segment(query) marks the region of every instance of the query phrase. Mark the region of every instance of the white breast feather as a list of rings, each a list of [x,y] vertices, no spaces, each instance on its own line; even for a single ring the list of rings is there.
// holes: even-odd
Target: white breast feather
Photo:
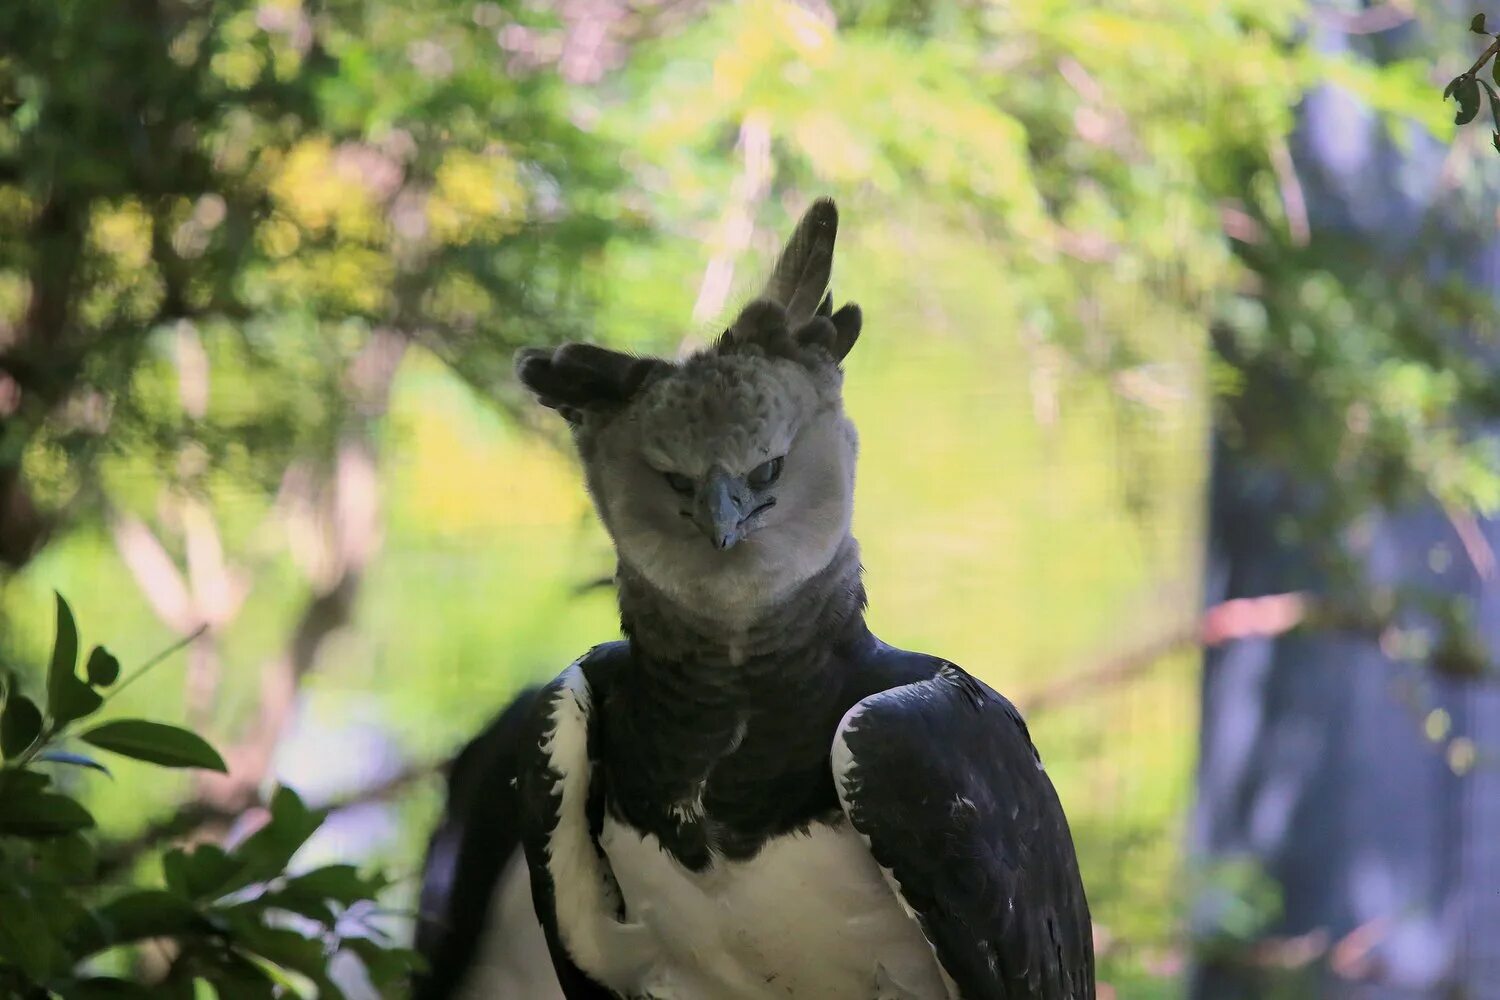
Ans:
[[[657,952],[636,989],[658,1000],[768,1000],[773,997],[827,1000],[945,1000],[950,995],[918,926],[901,911],[864,844],[848,826],[815,825],[808,834],[789,834],[770,841],[751,861],[719,861],[701,874],[684,868],[660,848],[658,840],[607,818],[600,839],[620,886],[631,919],[645,925]]]
[[[554,907],[560,940],[575,961],[606,985],[621,992],[639,977],[650,957],[649,942],[640,924],[625,924],[615,918],[619,903],[592,841],[585,809],[590,769],[587,746],[590,693],[582,668],[576,661],[563,676],[563,689],[557,693],[553,707],[553,726],[542,747],[551,768],[560,776],[555,787],[560,799],[558,821],[549,838],[547,866],[554,885]]]

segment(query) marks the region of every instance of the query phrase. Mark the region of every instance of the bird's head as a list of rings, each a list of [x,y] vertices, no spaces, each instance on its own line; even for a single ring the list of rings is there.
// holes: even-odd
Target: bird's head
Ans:
[[[829,564],[850,534],[857,436],[843,409],[841,364],[861,330],[858,306],[847,305],[833,313],[827,290],[837,224],[835,204],[827,199],[816,202],[799,223],[763,292],[712,346],[679,362],[634,356],[583,343],[522,351],[516,360],[519,378],[542,404],[557,410],[571,423],[592,498],[622,562],[671,597],[709,614],[744,615],[770,604]]]

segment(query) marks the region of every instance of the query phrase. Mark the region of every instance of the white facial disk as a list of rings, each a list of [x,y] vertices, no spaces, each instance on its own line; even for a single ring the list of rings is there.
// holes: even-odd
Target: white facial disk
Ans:
[[[596,435],[584,452],[590,489],[621,560],[670,597],[696,612],[726,621],[747,622],[829,564],[850,530],[857,438],[842,409],[836,372],[815,372],[791,360],[754,354],[696,356],[647,389]]]

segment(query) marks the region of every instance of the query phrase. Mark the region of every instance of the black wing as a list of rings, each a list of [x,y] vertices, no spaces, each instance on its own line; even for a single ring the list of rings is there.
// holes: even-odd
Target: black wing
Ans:
[[[934,677],[868,696],[846,714],[834,743],[833,768],[843,808],[932,944],[938,961],[965,1000],[1094,1000],[1095,980],[1091,923],[1069,827],[1056,794],[1017,710],[1005,699],[958,668],[946,663]]]
[[[506,863],[520,847],[519,796],[514,786],[524,722],[532,712],[540,689],[524,690],[494,721],[457,756],[449,772],[447,804],[440,824],[430,839],[424,871],[415,939],[416,948],[429,967],[413,980],[413,1000],[443,1000],[454,995],[474,959],[493,894]]]

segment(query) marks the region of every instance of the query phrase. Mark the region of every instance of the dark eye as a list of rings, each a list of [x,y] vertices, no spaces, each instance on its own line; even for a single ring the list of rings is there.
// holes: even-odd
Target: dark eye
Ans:
[[[694,483],[689,477],[673,472],[664,472],[663,476],[670,487],[676,492],[684,496],[691,495],[694,491]]]
[[[758,489],[763,489],[774,483],[780,476],[783,464],[783,457],[777,457],[756,467],[748,476],[749,484]]]

